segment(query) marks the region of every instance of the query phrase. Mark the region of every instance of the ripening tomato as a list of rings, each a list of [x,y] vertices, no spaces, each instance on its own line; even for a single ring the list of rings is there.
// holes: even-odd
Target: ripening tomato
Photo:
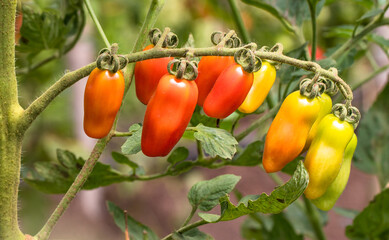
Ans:
[[[357,146],[357,137],[354,132],[353,136],[348,144],[345,150],[341,167],[338,174],[333,182],[329,186],[325,193],[321,197],[312,200],[312,203],[320,209],[324,211],[329,211],[335,204],[340,196],[343,192],[347,184],[349,178],[351,166],[352,158],[354,153]]]
[[[114,73],[107,70],[102,70],[95,68],[91,73],[88,79],[85,90],[84,99],[84,131],[89,137],[96,138],[102,138],[106,136],[111,129],[116,116],[120,108],[124,93],[125,84],[123,75],[121,71]]]
[[[198,93],[196,82],[184,79],[178,79],[173,75],[168,74],[163,76],[160,80],[154,94],[151,98],[147,106],[144,118],[141,142],[141,148],[143,153],[149,157],[166,156],[181,138],[191,118],[197,103]]]
[[[266,61],[262,61],[261,69],[254,73],[254,77],[253,84],[243,103],[238,109],[241,113],[251,113],[260,107],[266,98],[276,78],[276,71],[275,67]]]
[[[220,74],[215,83],[213,87],[206,98],[203,107],[204,111],[208,116],[221,119],[225,118],[235,111],[242,104],[246,97],[253,83],[253,73],[249,73],[245,71],[241,65],[234,63],[236,64],[231,65]]]
[[[329,186],[335,179],[339,172],[341,167],[345,150],[347,146],[352,138],[354,133],[354,129],[352,125],[346,121],[341,120],[332,114],[328,114],[319,123],[317,132],[307,152],[304,164],[309,174],[309,183],[304,193],[308,199],[314,199],[318,198],[324,194]]]
[[[167,66],[169,62],[175,58],[172,57],[164,57],[166,58],[147,59],[149,60],[140,61],[135,64],[134,74],[135,78],[135,82],[136,92],[137,97],[143,104],[147,105],[157,86],[159,81],[163,75],[168,74]],[[155,46],[151,44],[142,50],[145,51],[151,49]]]
[[[304,147],[310,130],[313,124],[319,115],[320,103],[317,97],[311,99],[300,94],[300,91],[295,91],[289,95],[282,104],[269,129],[266,137],[262,162],[264,168],[268,173],[280,171],[288,163],[295,159],[302,151]]]
[[[200,59],[198,70],[198,76],[195,81],[197,85],[198,89],[198,105],[203,106],[205,100],[214,85],[216,80],[223,71],[228,67],[234,63],[234,58],[227,56],[205,56]]]

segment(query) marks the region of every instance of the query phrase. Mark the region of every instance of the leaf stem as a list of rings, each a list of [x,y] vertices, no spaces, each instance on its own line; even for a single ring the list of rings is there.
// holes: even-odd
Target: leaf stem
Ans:
[[[102,38],[107,48],[110,48],[111,46],[111,45],[108,40],[104,32],[104,31],[101,26],[91,5],[89,0],[84,0],[85,5],[90,15],[96,26],[98,31]]]
[[[317,240],[325,240],[326,238],[325,236],[321,225],[319,219],[318,211],[314,209],[311,202],[304,196],[303,195],[304,204],[305,204],[308,216],[314,230]]]
[[[75,196],[81,189],[84,184],[91,173],[100,156],[105,148],[106,144],[108,143],[112,136],[113,135],[109,135],[104,138],[99,140],[96,144],[89,157],[85,162],[82,168],[73,183],[68,190],[50,217],[42,228],[35,237],[39,240],[47,240],[49,237],[55,225],[59,219],[63,214],[68,207]]]
[[[193,217],[196,211],[197,211],[197,207],[195,207],[193,206],[191,211],[189,215],[186,219],[182,226],[180,227],[185,227],[187,224],[188,226],[188,224]]]
[[[179,233],[183,233],[192,229],[208,223],[204,220],[200,220],[196,222],[186,226],[182,227],[175,232]],[[173,233],[170,233],[170,234],[161,239],[161,240],[165,240],[172,239]]]
[[[258,126],[262,125],[266,121],[271,118],[277,113],[279,106],[278,104],[277,106],[273,108],[265,114],[255,121],[247,128],[242,132],[235,137],[238,142],[245,138],[248,135],[254,130],[258,128]]]
[[[389,64],[387,65],[385,65],[377,69],[366,78],[359,82],[355,84],[351,85],[352,90],[354,90],[358,88],[375,77],[386,70],[389,69]]]
[[[240,33],[241,33],[242,37],[244,43],[249,43],[250,41],[250,37],[248,32],[245,26],[239,10],[237,4],[236,0],[228,0],[232,13],[234,20],[237,26]]]

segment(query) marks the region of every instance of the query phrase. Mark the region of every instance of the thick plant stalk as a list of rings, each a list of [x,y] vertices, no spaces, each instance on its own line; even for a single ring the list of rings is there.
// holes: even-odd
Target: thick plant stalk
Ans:
[[[25,239],[19,228],[17,218],[17,208],[18,190],[20,174],[21,154],[21,135],[16,127],[21,112],[23,111],[18,102],[17,95],[17,84],[15,72],[15,55],[14,51],[15,37],[14,26],[15,26],[16,0],[2,0],[0,7],[0,87],[0,179],[0,240],[14,240]]]

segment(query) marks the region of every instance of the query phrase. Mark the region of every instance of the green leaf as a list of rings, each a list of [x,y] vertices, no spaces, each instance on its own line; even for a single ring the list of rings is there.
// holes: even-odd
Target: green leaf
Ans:
[[[389,113],[388,109],[389,103],[389,85],[388,83],[379,95],[374,103],[367,113],[363,114],[358,129],[358,145],[354,156],[355,156],[354,166],[365,172],[378,175],[381,186],[385,186],[389,181],[389,126]]]
[[[389,239],[389,190],[388,188],[375,196],[374,200],[359,214],[355,218],[352,225],[347,226],[346,230],[346,234],[348,238],[353,239]]]
[[[124,164],[128,166],[133,169],[135,169],[139,167],[140,166],[136,163],[130,160],[129,158],[122,154],[117,152],[112,152],[112,156],[115,161],[120,164]]]
[[[295,201],[298,197],[302,195],[308,184],[309,179],[308,174],[301,160],[292,178],[285,184],[276,188],[269,196],[264,193],[257,197],[243,200],[240,201],[237,206],[231,203],[228,196],[224,196],[219,199],[221,207],[221,215],[216,215],[210,216],[209,214],[199,213],[199,216],[205,220],[211,222],[225,221],[232,220],[244,215],[256,212],[269,213],[275,214],[280,212]]]
[[[152,240],[159,240],[158,236],[148,227],[137,221],[133,218],[131,216],[127,215],[127,224],[128,230],[130,237],[131,240],[143,240],[144,238],[144,233],[147,233],[147,239]],[[124,232],[125,230],[125,216],[124,211],[113,203],[109,201],[107,201],[107,207],[110,213],[113,217],[116,225]]]
[[[199,106],[196,106],[195,110],[190,121],[190,123],[192,126],[196,126],[200,124],[201,123],[206,126],[213,127],[217,126],[216,125],[216,119],[209,117],[201,113],[201,109],[203,109]]]
[[[83,29],[85,22],[85,15],[81,0],[75,0],[73,1],[68,1],[67,4],[57,4],[58,8],[51,8],[39,9],[38,5],[30,4],[23,4],[23,23],[21,29],[21,35],[22,37],[20,43],[17,47],[17,51],[31,53],[30,57],[48,49],[57,50],[59,55],[70,50],[71,47],[74,46],[73,41],[75,39],[75,35]]]
[[[189,155],[189,150],[187,148],[183,147],[179,147],[175,149],[174,150],[169,156],[167,160],[172,165],[182,161],[186,160],[186,159]]]
[[[129,129],[130,132],[132,132],[132,136],[128,137],[124,144],[122,145],[121,149],[122,153],[128,155],[135,154],[141,151],[141,142],[142,130],[142,126],[139,124],[133,124]]]
[[[262,141],[257,141],[250,143],[243,151],[234,156],[234,158],[229,163],[229,165],[242,166],[255,166],[260,164],[262,159],[262,155],[264,144]]]
[[[192,229],[183,233],[184,234],[175,233],[173,237],[174,240],[176,239],[179,240],[211,240],[215,239],[211,236],[203,232],[202,232],[196,228],[195,228],[193,229]]]
[[[208,153],[211,157],[221,156],[219,157],[223,158],[227,158],[231,159],[236,152],[236,146],[238,143],[234,137],[230,133],[223,129],[207,127],[200,123],[200,124],[195,127],[195,131],[194,136],[196,139],[200,141],[201,145],[207,154]]]
[[[283,83],[287,83],[299,80],[299,76],[292,75],[300,69],[291,65],[283,64],[280,69],[277,73]],[[304,44],[293,50],[285,54],[287,55],[287,56],[299,59],[306,60],[306,47],[308,43],[304,43]]]
[[[246,219],[242,226],[242,234],[244,239],[257,240],[272,240],[276,239],[289,240],[303,240],[303,235],[297,233],[293,227],[292,222],[285,217],[283,213],[278,214],[270,215],[255,214],[251,217]]]
[[[301,234],[309,238],[310,239],[314,239],[316,238],[316,234],[314,229],[309,218],[309,214],[307,212],[305,206],[303,211],[301,207],[302,206],[298,206],[297,202],[292,203],[289,207],[285,209],[284,214],[285,216],[289,221],[295,230],[297,234]],[[327,221],[327,217],[326,214],[319,214],[323,212],[323,210],[316,215],[320,216],[319,220],[320,222],[320,226],[324,227]],[[315,211],[319,211],[316,207],[311,210]]]
[[[231,174],[222,175],[217,177],[210,180],[202,181],[195,184],[190,190],[188,194],[188,198],[190,203],[194,208],[198,208],[203,211],[209,211],[217,205],[220,198],[225,195],[231,192],[241,177]]]
[[[369,11],[364,14],[358,19],[357,18],[356,22],[362,22],[362,21],[376,16],[382,13],[383,11],[383,9],[373,9]]]
[[[304,159],[304,158],[300,156],[298,157],[292,161],[287,164],[281,171],[290,175],[294,175],[293,174],[295,171],[300,161]]]
[[[385,38],[382,36],[381,36],[373,33],[368,35],[367,34],[367,38],[368,40],[373,42],[377,44],[381,47],[385,49],[388,49],[389,47],[389,40]]]
[[[270,4],[260,0],[242,0],[242,2],[256,7],[262,9],[266,11],[272,15],[280,21],[284,26],[287,30],[292,32],[294,31],[292,27],[287,21],[284,17],[279,11],[278,9]]]
[[[57,156],[58,162],[36,162],[34,165],[34,169],[29,169],[29,171],[35,171],[39,174],[30,174],[24,181],[41,191],[47,193],[57,194],[66,192],[69,188],[78,174],[85,162],[82,158],[77,158],[74,154],[69,151],[57,149]],[[126,177],[114,170],[108,165],[98,162],[97,162],[93,170],[85,184],[83,185],[83,189],[92,189],[109,185],[114,183],[126,181]]]

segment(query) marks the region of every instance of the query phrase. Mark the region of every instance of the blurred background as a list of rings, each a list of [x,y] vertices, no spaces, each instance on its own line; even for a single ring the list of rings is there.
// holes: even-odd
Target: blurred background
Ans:
[[[243,177],[235,189],[243,195],[251,194],[270,193],[276,185],[259,167],[226,167],[221,169],[206,169],[196,168],[187,173],[174,177],[168,177],[146,182],[119,183],[93,190],[85,190],[79,193],[53,231],[51,240],[124,239],[124,235],[115,224],[106,207],[106,200],[111,201],[127,211],[132,217],[151,228],[161,237],[166,235],[178,228],[190,212],[191,208],[186,196],[191,186],[198,181],[211,178],[226,173],[232,173]],[[39,161],[49,162],[56,158],[56,152],[58,148],[72,151],[77,156],[87,158],[96,141],[85,136],[82,126],[83,116],[83,97],[86,79],[82,79],[57,97],[49,106],[28,131],[24,142],[22,176],[29,176],[35,163]],[[105,47],[103,42],[88,14],[86,12],[86,23],[79,40],[70,51],[62,56],[57,49],[49,48],[31,54],[25,46],[33,48],[23,36],[26,27],[22,26],[20,43],[17,56],[17,62],[20,99],[22,106],[26,106],[68,70],[75,70],[95,60],[100,49]],[[234,29],[239,33],[227,0],[167,0],[155,26],[161,29],[168,27],[179,36],[181,47],[192,33],[196,47],[204,47],[211,46],[210,36],[212,32]],[[131,0],[94,0],[92,5],[110,42],[119,43],[119,53],[125,54],[131,51],[149,7],[150,0],[139,1]],[[274,16],[263,10],[237,1],[243,19],[252,41],[261,46],[272,46],[278,42],[283,43],[285,53],[311,42],[311,26],[309,20],[303,19],[299,36],[288,31]],[[325,53],[347,40],[348,35],[339,26],[353,25],[371,6],[368,1],[340,0],[325,1],[318,19],[318,47]],[[20,189],[20,219],[23,231],[34,235],[45,222],[61,198],[62,194],[45,194],[23,182]],[[354,167],[347,187],[336,206],[361,211],[379,190],[376,176],[367,174]],[[371,57],[378,66],[387,65],[387,55],[377,46],[358,46],[362,49],[370,49],[369,53],[356,51],[351,57],[352,62],[346,64],[340,76],[352,85],[366,78],[374,68]],[[142,122],[146,107],[136,99],[133,83],[120,113],[118,130],[126,132],[130,125]],[[384,71],[355,92],[356,96],[353,103],[364,112],[369,108],[386,82],[388,72]],[[242,217],[233,221],[205,225],[199,229],[218,239],[244,239],[241,233],[241,229],[246,217]],[[344,231],[346,226],[352,223],[352,219],[332,210],[328,214],[328,223],[324,229],[328,239],[346,240]],[[149,158],[140,153],[129,158],[143,167],[147,174],[157,173],[166,168],[166,158]],[[22,1],[24,6],[39,12],[43,9],[61,9],[73,1],[57,0]],[[114,138],[99,161],[109,164],[121,171],[130,171],[125,167],[117,165],[111,158],[111,151],[119,151],[126,138]],[[242,141],[242,146],[263,137],[267,130],[265,126]],[[25,71],[32,62],[38,62],[54,55],[59,57],[36,69]],[[190,151],[189,159],[196,159],[195,143],[184,139],[178,145],[185,145]],[[240,131],[259,115],[253,115],[241,120],[236,131]],[[388,28],[377,30],[376,34],[388,38]],[[278,79],[272,90],[273,96],[277,96],[278,91],[277,84],[284,79]],[[286,216],[291,220],[300,219],[291,212]],[[285,182],[290,176],[281,174]],[[309,14],[304,12],[299,15]]]

